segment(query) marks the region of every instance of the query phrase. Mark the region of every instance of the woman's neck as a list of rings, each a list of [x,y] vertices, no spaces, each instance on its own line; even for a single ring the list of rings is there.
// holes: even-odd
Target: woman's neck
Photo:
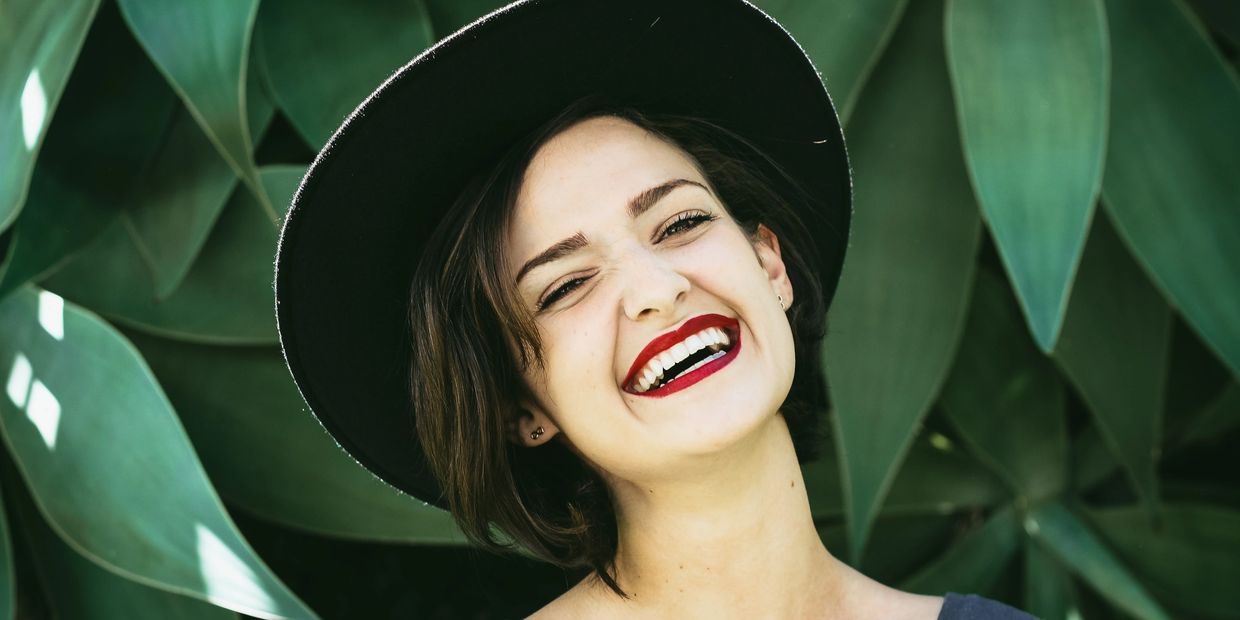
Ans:
[[[630,598],[624,601],[595,579],[593,599],[602,603],[601,596],[628,612],[650,611],[669,617],[811,617],[828,612],[840,603],[853,571],[830,555],[816,532],[802,475],[784,417],[776,415],[755,432],[752,440],[687,470],[693,474],[657,484],[612,483],[618,526],[617,581]]]

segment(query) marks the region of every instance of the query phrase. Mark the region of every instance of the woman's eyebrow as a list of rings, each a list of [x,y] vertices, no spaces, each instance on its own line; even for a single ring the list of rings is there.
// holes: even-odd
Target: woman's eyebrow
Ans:
[[[525,263],[518,272],[516,279],[518,284],[531,270],[543,265],[565,257],[588,245],[588,240],[579,230],[577,233],[554,244]],[[710,193],[709,189],[699,182],[685,179],[673,179],[647,189],[643,191],[629,201],[627,210],[631,217],[635,218],[639,216],[676,188],[687,185],[697,186]]]
[[[628,204],[628,212],[632,218],[638,217],[674,189],[686,185],[693,185],[701,188],[709,193],[709,189],[700,183],[685,179],[673,179],[645,190],[630,200]]]
[[[559,259],[571,254],[577,250],[588,245],[588,241],[580,231],[572,236],[554,244],[524,264],[519,271],[516,279],[518,283],[529,272],[535,268],[545,264]]]

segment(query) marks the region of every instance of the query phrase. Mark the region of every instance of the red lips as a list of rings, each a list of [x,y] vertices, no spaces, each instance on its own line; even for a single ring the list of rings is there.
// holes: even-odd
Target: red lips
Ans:
[[[731,361],[739,351],[741,346],[739,324],[737,319],[715,314],[706,314],[691,318],[674,331],[658,336],[645,346],[635,359],[622,384],[625,390],[636,395],[658,397],[670,394],[690,386],[714,372]],[[710,327],[718,327],[726,332],[731,343],[731,348],[726,355],[703,366],[662,387],[639,393],[632,391],[632,383],[637,375],[650,359],[690,336]]]

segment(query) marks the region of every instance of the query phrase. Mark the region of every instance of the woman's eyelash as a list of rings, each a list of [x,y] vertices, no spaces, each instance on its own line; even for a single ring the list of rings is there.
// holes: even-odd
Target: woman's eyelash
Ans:
[[[716,220],[717,216],[707,213],[700,212],[696,213],[681,213],[661,231],[655,242],[661,241],[667,237],[681,234],[699,226],[703,223]],[[589,277],[584,276],[571,279],[552,291],[538,303],[537,308],[540,312],[572,292],[587,281]]]
[[[539,303],[538,308],[539,311],[543,310],[563,297],[570,293],[586,281],[589,277],[577,277],[568,281],[550,293]]]
[[[656,239],[656,243],[670,236],[676,235],[695,228],[705,222],[716,220],[717,216],[707,213],[697,212],[699,213],[684,213],[677,215],[675,219],[665,227]]]

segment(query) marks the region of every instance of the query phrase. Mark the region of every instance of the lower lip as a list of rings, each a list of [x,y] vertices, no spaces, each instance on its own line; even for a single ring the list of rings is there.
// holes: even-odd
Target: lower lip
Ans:
[[[732,362],[740,351],[742,345],[739,330],[735,336],[729,333],[735,344],[725,355],[706,364],[689,373],[688,373],[661,387],[644,392],[629,392],[637,396],[657,398],[664,397],[690,387],[721,369]]]

